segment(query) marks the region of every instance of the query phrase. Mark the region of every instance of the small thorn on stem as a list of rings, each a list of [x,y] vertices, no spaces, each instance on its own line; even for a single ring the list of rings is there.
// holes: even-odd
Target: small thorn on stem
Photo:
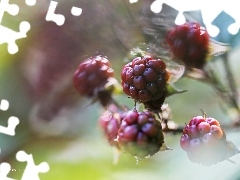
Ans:
[[[234,164],[235,164],[237,163],[229,159],[226,160]]]
[[[201,109],[202,115],[203,113],[203,118],[206,119],[206,111],[205,113],[203,109]]]
[[[137,104],[136,103],[138,102],[134,101],[134,106],[133,110],[136,111],[137,110],[136,106]]]

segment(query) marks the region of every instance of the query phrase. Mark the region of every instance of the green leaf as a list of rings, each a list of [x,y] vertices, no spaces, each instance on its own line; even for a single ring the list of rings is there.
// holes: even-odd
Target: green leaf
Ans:
[[[180,94],[185,92],[188,90],[182,90],[177,88],[174,84],[170,83],[168,83],[167,88],[167,97],[171,96],[175,94]]]

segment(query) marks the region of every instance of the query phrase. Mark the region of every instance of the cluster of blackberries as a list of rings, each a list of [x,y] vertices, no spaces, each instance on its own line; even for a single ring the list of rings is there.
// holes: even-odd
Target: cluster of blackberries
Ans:
[[[136,157],[141,158],[153,155],[159,151],[162,145],[164,140],[160,121],[156,119],[154,114],[149,111],[139,112],[135,110],[131,111],[123,111],[114,106],[116,108],[109,107],[110,111],[105,111],[98,121],[110,145],[114,146]],[[127,64],[123,69],[122,74],[122,83],[124,88],[124,92],[141,102],[150,104],[150,102],[156,102],[161,101],[159,106],[160,108],[164,100],[163,95],[164,97],[165,88],[168,77],[165,64],[163,61],[154,59],[148,55],[142,58],[135,58],[132,63]],[[92,97],[102,89],[107,82],[108,78],[113,77],[113,71],[110,66],[109,62],[105,57],[99,56],[95,56],[87,59],[80,64],[74,75],[74,84],[77,90],[83,95],[90,97]],[[129,89],[126,88],[127,85]]]
[[[156,119],[154,114],[149,111],[139,112],[135,110],[122,113],[112,113],[106,112],[101,116],[100,121],[100,125],[102,129],[110,144],[122,150],[127,153],[132,155],[138,158],[144,158],[153,155],[159,151],[164,141],[164,138],[160,121]]]
[[[146,110],[141,112],[136,110],[135,106],[133,110],[120,110],[115,103],[115,110],[105,111],[99,120],[100,125],[109,143],[117,148],[138,158],[144,158],[153,155],[158,152],[163,145],[164,141],[163,130],[160,121],[156,119],[155,113],[159,113],[167,95],[167,84],[170,78],[170,74],[167,70],[164,61],[151,57],[153,56],[141,54],[137,57],[135,57],[128,63],[124,66],[121,72],[121,82],[124,93],[132,98],[136,102],[144,104]],[[207,118],[198,116],[191,119],[184,129],[180,141],[180,145],[184,151],[186,151],[188,156],[191,161],[205,165],[211,165],[226,159],[227,143],[225,134],[217,120],[213,118]],[[202,69],[205,64],[207,56],[209,52],[209,36],[206,30],[197,23],[184,23],[186,24],[176,26],[167,32],[166,40],[173,55],[184,63],[186,67]],[[73,79],[75,88],[83,95],[90,97],[98,96],[101,102],[107,96],[110,100],[112,92],[105,91],[104,88],[109,79],[113,77],[113,70],[110,66],[110,64],[106,57],[98,56],[94,56],[81,63],[75,73]],[[110,103],[101,103],[104,105]]]

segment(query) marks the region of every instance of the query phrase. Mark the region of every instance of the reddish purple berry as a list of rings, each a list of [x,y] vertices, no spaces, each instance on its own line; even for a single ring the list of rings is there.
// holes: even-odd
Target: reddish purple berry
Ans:
[[[126,94],[130,96],[134,99],[143,103],[151,101],[155,101],[161,98],[164,99],[163,96],[165,96],[166,86],[168,78],[168,73],[166,70],[166,66],[164,62],[158,59],[155,59],[150,56],[145,56],[143,57],[139,57],[135,58],[129,63],[124,66],[121,73],[121,77],[123,90]]]
[[[189,125],[194,125],[198,126],[198,124],[202,123],[200,122],[205,122],[205,119],[201,116],[198,116],[194,117],[190,120]]]
[[[160,149],[164,140],[161,124],[157,119],[156,121],[155,115],[149,111],[143,112],[138,112],[135,110],[131,111],[130,110],[122,121],[118,132],[118,140],[120,147],[122,147],[124,151],[132,155],[137,157],[142,158],[146,157],[150,155],[151,156],[158,152]]]
[[[199,134],[205,134],[210,132],[210,124],[206,122],[201,122],[200,124],[199,122],[197,129],[198,127],[198,131],[201,133]]]
[[[206,122],[210,124],[211,125],[215,125],[220,127],[220,124],[216,119],[209,117],[207,119],[206,117]]]
[[[191,138],[195,138],[199,136],[199,132],[197,126],[195,125],[188,125],[184,128],[183,133],[184,131],[187,135],[188,134],[189,137]]]
[[[195,22],[186,22],[185,24],[174,27],[167,32],[167,36],[166,38],[167,42],[175,57],[176,57],[183,62],[186,66],[191,67],[198,68],[202,68],[205,64],[209,49],[209,35],[205,28],[200,26],[200,24]]]
[[[122,120],[125,116],[127,114],[123,113],[112,113],[109,111],[105,111],[102,115],[99,120],[99,124],[101,128],[102,129],[104,134],[107,138],[109,143],[114,146],[119,147],[118,144],[116,140],[118,132],[119,127]]]
[[[223,133],[222,129],[218,126],[214,125],[211,125],[210,129],[210,133],[218,139],[221,139],[223,137]]]
[[[226,143],[225,134],[221,128],[220,129],[220,124],[216,119],[212,118],[204,118],[201,116],[195,116],[197,117],[193,117],[183,130],[183,134],[181,137],[180,141],[180,145],[183,150],[187,152],[188,156],[191,161],[196,163],[200,163],[204,165],[211,165],[221,161],[225,159],[227,155],[224,149],[226,149],[227,144]],[[223,150],[220,149],[222,148]]]
[[[189,138],[188,134],[183,134],[181,137],[180,141],[180,145],[181,147],[184,151],[188,151],[190,147],[189,141],[190,143],[190,136]]]
[[[95,56],[89,58],[80,64],[77,70],[75,71],[73,79],[74,85],[77,91],[83,95],[89,96],[90,97],[94,96],[96,92],[100,89],[104,87],[104,86],[107,82],[108,78],[113,77],[113,70],[110,66],[110,64],[107,58],[100,56]]]

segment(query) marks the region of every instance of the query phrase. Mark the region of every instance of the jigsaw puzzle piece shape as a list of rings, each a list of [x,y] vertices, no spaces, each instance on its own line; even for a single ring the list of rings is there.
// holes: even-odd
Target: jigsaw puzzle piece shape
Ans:
[[[18,118],[14,116],[11,116],[8,120],[8,125],[7,127],[1,126],[0,127],[0,133],[8,135],[13,136],[15,135],[15,131],[16,127],[19,123],[20,122]]]
[[[65,21],[65,17],[63,15],[59,14],[55,14],[55,10],[57,6],[58,2],[52,1],[51,0],[47,14],[45,19],[47,20],[45,21],[52,21],[54,22],[59,26],[63,25]]]
[[[192,21],[196,21],[201,24],[201,25],[205,27],[205,23],[204,23],[201,10],[195,10],[193,11],[184,11],[183,14],[186,20],[190,22]]]
[[[16,159],[21,162],[27,162],[27,164],[23,174],[21,180],[40,180],[39,175],[37,174],[41,173],[45,173],[49,171],[49,166],[47,162],[43,162],[38,165],[35,165],[32,154],[28,154],[24,151],[18,151],[16,155]]]
[[[30,24],[26,21],[24,21],[20,23],[19,28],[19,32],[14,31],[4,26],[0,25],[0,34],[1,32],[2,36],[0,36],[0,44],[7,43],[8,43],[8,52],[11,54],[16,54],[14,53],[18,52],[18,46],[17,46],[15,41],[19,39],[21,39],[27,37],[27,33],[30,29]]]
[[[183,13],[185,17],[187,20],[188,21],[196,21],[200,23],[201,25],[207,29],[210,36],[213,37],[217,36],[218,35],[220,30],[219,29],[217,26],[210,24],[212,23],[207,21],[207,22],[203,20],[203,17],[202,10],[197,10],[193,11],[187,11]]]
[[[129,1],[131,4],[136,3],[139,1],[137,0],[129,0]]]
[[[2,22],[2,19],[5,12],[9,13],[9,14],[14,16],[18,14],[19,12],[19,6],[15,4],[9,4],[9,0],[2,0],[0,3],[0,22]]]
[[[240,7],[240,1],[232,0],[231,0],[227,3],[226,3],[223,9],[224,9],[224,13],[225,12],[231,16],[235,21],[235,23],[232,23],[230,26],[229,24],[228,30],[230,34],[235,35],[239,32],[240,24],[240,12],[238,8],[234,8],[236,7]]]
[[[15,135],[15,131],[16,127],[19,123],[20,122],[18,118],[14,116],[11,116],[8,120],[8,126],[6,127],[0,125],[0,133],[8,135],[13,136]],[[3,99],[4,100],[1,100],[0,106],[0,110],[5,111],[9,108],[9,103],[8,101]]]
[[[4,111],[8,110],[9,106],[9,102],[7,100],[3,99],[2,99],[0,103],[0,110]]]
[[[0,164],[0,180],[16,180],[8,177],[7,176],[11,170],[11,167],[9,163],[6,163],[4,162]]]
[[[29,6],[34,6],[36,4],[36,0],[25,0],[25,3]]]
[[[6,11],[10,14],[14,16],[16,16],[19,12],[19,6],[18,6],[14,4],[9,4],[7,7]]]
[[[220,29],[220,31],[218,35],[216,36],[215,40],[219,41],[220,42],[226,43],[230,43],[230,42],[233,37],[233,35],[229,33],[228,28],[230,25],[235,23],[236,22],[234,18],[233,18],[228,14],[224,11],[223,11],[213,20],[212,24]]]
[[[82,13],[82,9],[74,6],[71,8],[71,14],[74,16],[80,16]]]

